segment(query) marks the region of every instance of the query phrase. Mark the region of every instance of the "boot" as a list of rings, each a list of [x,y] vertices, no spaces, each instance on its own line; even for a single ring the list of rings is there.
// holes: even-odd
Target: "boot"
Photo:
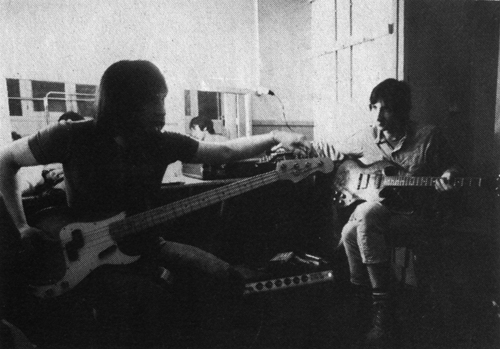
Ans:
[[[354,285],[354,291],[352,295],[352,301],[351,305],[352,313],[358,322],[363,322],[363,317],[367,321],[369,321],[370,311],[372,300],[372,293],[371,289],[365,286]]]
[[[372,301],[371,291],[370,287],[351,284],[348,302],[346,302],[346,312],[347,316],[346,320],[346,335],[353,339],[359,339],[360,335],[365,333],[370,323],[370,312]]]
[[[392,303],[388,297],[385,299],[378,299],[373,301],[372,316],[372,322],[371,327],[365,337],[365,344],[369,347],[377,347],[386,348],[392,345],[394,338],[394,325],[395,327],[394,311]]]

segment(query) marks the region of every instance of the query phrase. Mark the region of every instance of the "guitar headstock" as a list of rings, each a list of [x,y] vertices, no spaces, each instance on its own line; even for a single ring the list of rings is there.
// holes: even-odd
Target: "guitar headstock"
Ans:
[[[305,178],[311,174],[315,172],[319,172],[328,173],[334,170],[334,166],[333,162],[330,158],[324,157],[316,157],[318,158],[295,159],[291,160],[287,160],[281,161],[277,163],[276,171],[280,179],[287,179],[292,181],[297,182]]]

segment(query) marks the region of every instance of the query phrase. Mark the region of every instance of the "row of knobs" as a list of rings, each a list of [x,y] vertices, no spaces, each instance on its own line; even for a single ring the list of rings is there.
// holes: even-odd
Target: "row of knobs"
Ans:
[[[260,291],[264,289],[265,288],[270,289],[274,287],[288,286],[293,285],[291,284],[298,285],[301,281],[304,283],[310,280],[308,275],[302,275],[301,277],[297,276],[290,278],[279,279],[272,281],[271,280],[264,283],[260,282],[255,285],[256,289]]]

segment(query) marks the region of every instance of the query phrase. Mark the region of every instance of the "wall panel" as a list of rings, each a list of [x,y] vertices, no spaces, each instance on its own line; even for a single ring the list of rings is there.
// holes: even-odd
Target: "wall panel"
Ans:
[[[372,88],[382,80],[391,77],[398,77],[398,61],[397,0],[383,0],[374,2],[347,0],[317,0],[313,2],[312,21],[313,34],[315,71],[322,75],[328,69],[334,69],[333,74],[314,78],[318,82],[315,86],[315,137],[332,141],[341,141],[365,124],[371,122],[368,110],[369,96]],[[327,93],[334,93],[333,98],[324,98]],[[317,114],[329,110],[328,116]],[[326,36],[328,39],[323,40],[317,36]],[[323,56],[331,56],[329,60]],[[325,32],[328,27],[331,32]]]

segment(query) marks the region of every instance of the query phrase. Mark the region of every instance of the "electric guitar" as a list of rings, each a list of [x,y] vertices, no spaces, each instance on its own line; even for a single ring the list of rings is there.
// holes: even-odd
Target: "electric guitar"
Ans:
[[[131,256],[121,252],[116,242],[127,236],[141,232],[165,222],[249,191],[280,180],[289,180],[297,182],[316,172],[328,173],[334,169],[333,161],[328,158],[309,158],[283,161],[277,163],[276,170],[268,172],[238,181],[179,201],[128,217],[123,212],[114,216],[97,221],[76,221],[70,216],[63,212],[50,214],[35,225],[39,228],[55,237],[56,241],[46,248],[42,248],[41,254],[36,257],[36,265],[30,274],[28,283],[34,295],[41,298],[49,298],[59,296],[72,289],[82,281],[91,271],[104,264],[128,264],[137,260],[141,256]]]
[[[360,161],[350,159],[342,162],[337,168],[334,181],[334,187],[337,193],[338,203],[342,206],[348,206],[357,201],[380,201],[383,196],[381,192],[386,188],[405,187],[434,187],[435,183],[441,177],[414,177],[398,175],[388,175],[389,173],[400,172],[393,163],[386,161],[382,161],[376,162],[370,165],[364,165]],[[474,177],[468,177],[466,178],[453,178],[451,184],[457,187],[491,187],[492,183],[495,183],[495,190],[498,190],[500,180],[499,176],[493,179]]]

